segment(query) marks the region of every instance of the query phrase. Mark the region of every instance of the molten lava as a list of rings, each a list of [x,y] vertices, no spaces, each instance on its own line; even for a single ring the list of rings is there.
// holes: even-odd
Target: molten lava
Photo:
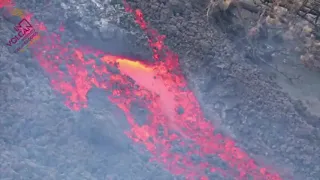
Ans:
[[[155,61],[153,64],[146,64],[140,61],[112,55],[87,47],[77,47],[76,43],[64,43],[58,34],[47,32],[44,23],[37,21],[30,16],[31,21],[40,33],[42,38],[30,46],[33,55],[51,79],[52,87],[66,97],[66,105],[73,110],[78,110],[87,107],[87,93],[93,87],[101,88],[111,93],[109,97],[110,101],[118,106],[125,114],[131,128],[130,132],[125,132],[134,142],[142,144],[153,155],[152,159],[160,163],[174,175],[181,175],[189,179],[199,179],[204,180],[209,179],[207,172],[217,173],[223,176],[239,179],[256,179],[281,180],[280,176],[263,167],[259,167],[244,151],[237,147],[232,139],[215,133],[215,129],[211,123],[205,119],[195,95],[187,87],[187,83],[181,72],[177,55],[164,45],[164,36],[160,35],[145,22],[141,11],[133,9],[124,1],[126,11],[134,15],[136,21],[149,38],[149,44],[153,51],[153,57]],[[148,123],[139,126],[130,110],[133,102],[141,102],[149,112]],[[208,162],[207,156],[214,156],[219,158],[227,164],[228,168],[220,168]],[[178,145],[183,152],[174,150]],[[111,68],[117,68],[119,73],[112,71]],[[195,162],[194,157],[198,157],[201,161]],[[60,27],[61,32],[65,29]],[[2,5],[8,6],[8,3]]]

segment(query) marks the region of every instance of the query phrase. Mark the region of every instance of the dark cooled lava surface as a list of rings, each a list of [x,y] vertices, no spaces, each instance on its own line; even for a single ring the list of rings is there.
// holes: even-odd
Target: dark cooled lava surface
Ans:
[[[293,171],[295,179],[318,179],[320,175],[320,156],[317,152],[320,147],[320,118],[312,115],[304,109],[299,101],[294,100],[286,93],[282,92],[280,87],[271,79],[269,74],[264,72],[257,66],[244,58],[244,53],[238,51],[230,40],[216,28],[209,25],[205,15],[206,5],[195,0],[191,1],[179,1],[175,0],[165,1],[160,0],[147,2],[141,1],[132,1],[128,2],[134,7],[139,8],[144,12],[147,21],[151,22],[152,26],[167,36],[167,44],[180,55],[180,60],[191,87],[196,93],[209,118],[213,109],[221,115],[220,124],[224,130],[236,139],[239,144],[255,157],[256,156],[276,167],[281,171]],[[314,83],[318,85],[319,81]]]
[[[271,75],[258,65],[246,59],[244,53],[218,28],[208,23],[206,16],[206,5],[195,0],[162,0],[140,1],[131,0],[127,2],[133,7],[141,9],[147,22],[166,37],[165,43],[179,56],[179,61],[190,88],[195,94],[207,119],[211,120],[219,132],[234,139],[239,147],[245,150],[257,163],[280,175],[284,179],[304,179],[317,180],[320,176],[320,118],[310,113],[299,100],[294,99],[278,85]],[[150,155],[144,146],[135,144],[123,133],[130,128],[124,115],[105,95],[103,90],[93,87],[87,95],[88,99],[88,107],[77,111],[70,110],[64,103],[63,97],[52,89],[48,77],[30,52],[15,54],[8,52],[5,43],[10,35],[8,23],[1,19],[0,93],[0,180],[48,180],[61,179],[80,180],[84,179],[97,180],[117,179],[150,180],[184,179],[183,177],[175,176],[157,162],[149,161]],[[125,12],[122,1],[83,0],[47,1],[40,2],[35,0],[25,1],[20,0],[15,3],[22,9],[32,12],[36,18],[46,24],[48,31],[59,33],[60,22],[65,26],[63,40],[67,42],[77,40],[79,44],[99,49],[107,53],[145,60],[152,60],[152,52],[148,45],[146,36],[135,22],[133,16]],[[143,108],[136,107],[134,112],[141,122],[147,116]],[[230,179],[225,177],[209,174],[209,179]],[[225,165],[218,160],[210,159],[215,166]]]

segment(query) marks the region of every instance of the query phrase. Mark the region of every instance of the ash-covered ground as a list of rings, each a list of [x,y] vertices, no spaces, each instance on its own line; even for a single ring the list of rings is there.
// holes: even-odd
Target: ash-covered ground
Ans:
[[[205,14],[205,5],[196,1],[157,0],[149,1],[135,1],[128,1],[134,8],[140,8],[151,25],[167,37],[166,43],[180,56],[180,63],[192,89],[197,96],[207,117],[226,135],[233,137],[237,143],[261,164],[266,164],[284,176],[291,174],[297,179],[317,180],[320,175],[320,119],[305,106],[302,96],[293,96],[299,87],[288,92],[283,82],[264,67],[249,60],[220,29],[208,24]],[[141,153],[141,148],[131,142],[123,132],[129,127],[124,116],[114,105],[109,102],[103,91],[94,88],[88,95],[89,107],[78,112],[68,109],[63,103],[63,98],[51,89],[49,80],[35,59],[27,53],[13,54],[8,52],[2,40],[0,64],[1,71],[0,96],[0,179],[6,180],[45,179],[125,179],[174,179],[174,177],[159,164],[148,162],[148,153]],[[76,1],[71,0],[60,2],[48,1],[41,3],[37,1],[16,1],[19,7],[34,13],[36,18],[46,23],[49,31],[57,32],[62,21],[66,28],[67,40],[77,40],[82,44],[115,54],[141,59],[151,59],[151,53],[145,35],[133,21],[133,17],[125,12],[121,1]],[[1,20],[1,32],[11,28]],[[315,73],[316,79],[309,84],[317,84],[320,80],[319,75]],[[7,34],[1,33],[1,40],[8,39]],[[315,99],[320,97],[310,91],[309,95]]]

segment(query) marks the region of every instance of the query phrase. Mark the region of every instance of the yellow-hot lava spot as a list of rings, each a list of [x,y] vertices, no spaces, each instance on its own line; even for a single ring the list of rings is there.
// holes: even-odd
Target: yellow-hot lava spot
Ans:
[[[160,35],[146,23],[140,10],[133,10],[125,1],[125,9],[135,15],[136,21],[149,38],[149,44],[153,51],[153,57],[156,62],[151,65],[147,65],[138,61],[108,54],[98,50],[82,46],[77,49],[71,46],[72,42],[64,43],[58,34],[48,32],[31,49],[34,56],[45,71],[50,76],[52,87],[66,97],[66,104],[72,111],[87,107],[87,93],[94,86],[101,88],[108,92],[109,100],[123,111],[131,128],[129,132],[125,132],[134,142],[141,143],[150,152],[152,159],[160,163],[174,175],[179,175],[191,180],[199,179],[208,180],[207,172],[215,172],[227,177],[232,177],[236,179],[271,180],[282,180],[278,174],[258,166],[252,158],[237,146],[233,140],[220,134],[214,133],[215,127],[204,118],[202,111],[196,97],[188,87],[183,75],[175,72],[179,65],[179,58],[163,43],[164,37]],[[135,100],[141,101],[149,112],[147,123],[140,125],[135,121],[135,117],[130,110]],[[216,156],[226,163],[228,167],[223,170],[208,161],[208,156]],[[115,73],[109,70],[109,65],[117,67],[121,73]],[[35,27],[43,26],[42,30],[46,29],[42,22],[36,22]],[[176,113],[178,104],[182,109],[184,113]],[[200,158],[199,162],[193,161],[194,155]],[[94,59],[101,59],[102,63],[97,64]],[[178,146],[183,152],[173,150]],[[92,60],[89,56],[95,56]],[[134,84],[140,85],[135,88]],[[61,71],[61,66],[65,66]]]
[[[25,17],[23,16],[25,15],[23,10],[19,8],[14,8],[11,12],[10,11],[11,15],[20,17],[21,18]]]
[[[118,67],[121,72],[126,75],[130,76],[137,84],[146,88],[151,91],[156,93],[160,95],[162,90],[166,89],[161,79],[157,78],[157,75],[152,68],[146,66],[139,62],[136,62],[125,59],[117,59]]]
[[[27,12],[23,12],[25,11],[19,8],[14,7],[15,5],[12,1],[8,0],[1,0],[0,4],[0,8],[6,8],[7,11],[10,15],[19,17],[22,19],[24,18],[30,22],[31,22],[32,14]],[[38,34],[32,38],[29,43],[26,44],[23,48],[18,51],[23,53],[28,46],[32,46],[37,41],[40,39],[40,34]],[[36,25],[38,29],[42,31],[46,30],[45,26],[41,23]],[[33,28],[35,28],[34,26]]]
[[[155,103],[159,103],[161,109],[157,109],[163,112],[171,121],[170,125],[174,126],[173,124],[175,116],[175,110],[177,106],[177,102],[175,100],[175,94],[169,91],[164,82],[162,78],[158,73],[155,68],[146,65],[140,62],[127,59],[121,58],[114,56],[105,56],[100,59],[104,62],[108,63],[112,62],[116,62],[121,73],[128,76],[135,81],[136,84],[142,87],[155,94],[158,98],[154,98]],[[113,76],[113,80],[118,77]]]
[[[152,67],[148,67],[140,62],[130,60],[126,59],[118,59],[117,62],[119,65],[119,69],[123,74],[127,75],[133,79],[137,84],[158,95],[159,97],[159,102],[161,105],[161,107],[164,112],[170,118],[174,118],[175,114],[174,110],[176,109],[176,103],[174,99],[175,95],[171,92],[168,91],[168,87],[166,87],[164,82],[161,76],[159,76],[157,72]]]
[[[127,59],[117,59],[118,64],[119,62],[120,68],[121,69],[130,69],[136,72],[137,73],[139,73],[139,71],[148,72],[153,72],[153,69],[150,67],[148,67],[140,62],[136,61],[134,61]]]

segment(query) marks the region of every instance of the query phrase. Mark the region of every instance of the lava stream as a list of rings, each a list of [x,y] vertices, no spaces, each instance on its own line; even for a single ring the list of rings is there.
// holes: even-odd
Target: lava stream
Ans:
[[[144,64],[140,61],[112,55],[84,46],[77,47],[75,42],[64,43],[58,34],[47,32],[44,23],[34,20],[31,13],[27,13],[27,17],[41,34],[41,39],[29,46],[33,55],[51,79],[52,87],[66,97],[66,105],[73,110],[78,110],[87,107],[87,93],[93,87],[101,88],[112,93],[109,97],[110,101],[118,106],[125,114],[131,128],[130,132],[125,132],[134,142],[143,144],[153,156],[153,160],[163,164],[173,175],[182,175],[188,179],[209,179],[207,172],[218,173],[223,176],[231,176],[237,179],[256,179],[281,180],[280,176],[263,167],[259,167],[244,151],[237,147],[232,139],[214,133],[215,129],[209,121],[205,119],[195,95],[187,87],[187,83],[181,72],[177,55],[164,45],[164,36],[160,35],[145,22],[141,11],[131,9],[128,3],[124,2],[126,11],[132,13],[135,17],[136,21],[149,38],[149,44],[153,51],[153,57],[155,61],[153,64]],[[143,104],[150,113],[147,124],[138,125],[130,111],[134,101]],[[216,156],[228,165],[228,169],[222,169],[211,164],[207,160],[207,156]],[[1,2],[0,7],[9,7],[8,0]],[[121,73],[113,73],[112,68],[117,68]],[[201,159],[198,163],[192,159],[196,156]],[[178,145],[184,152],[174,150]],[[61,32],[65,28],[61,27]]]

